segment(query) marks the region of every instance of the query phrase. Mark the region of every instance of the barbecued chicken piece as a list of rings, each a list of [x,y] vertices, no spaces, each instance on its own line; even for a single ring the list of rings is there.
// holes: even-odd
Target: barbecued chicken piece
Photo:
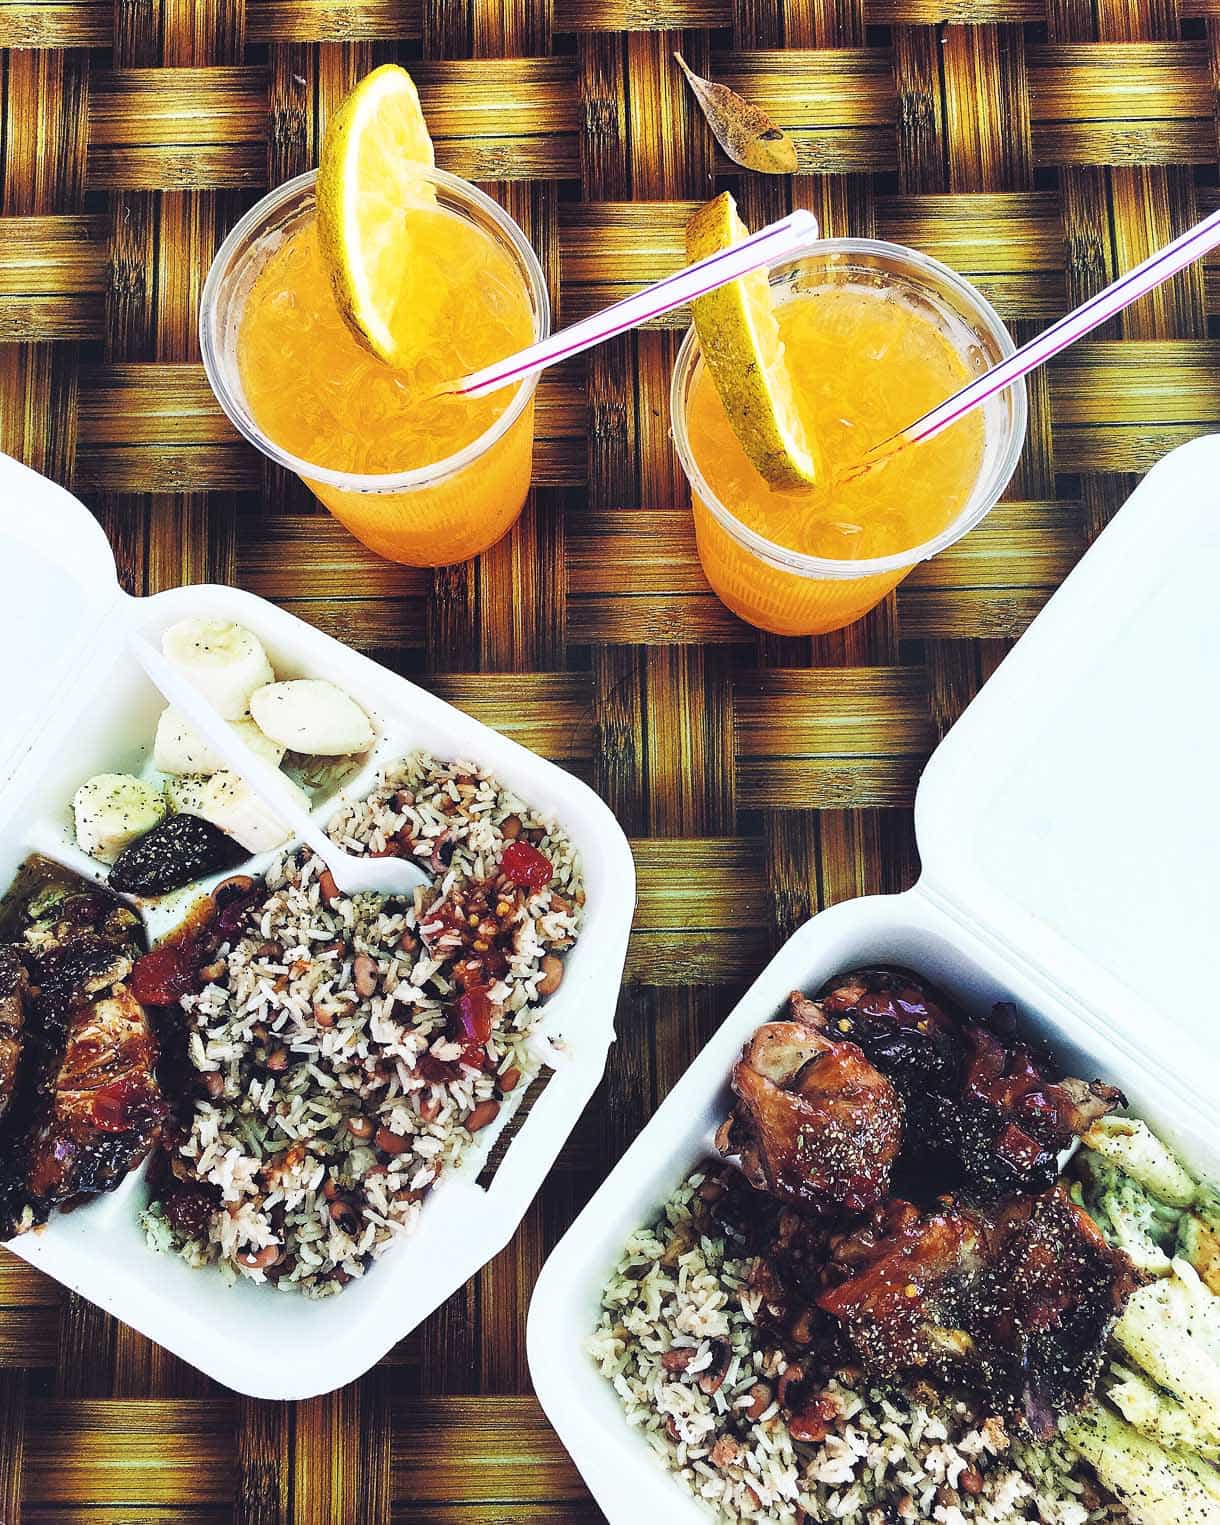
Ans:
[[[854,1350],[872,1375],[885,1379],[918,1372],[951,1380],[961,1380],[975,1354],[975,1339],[969,1328],[979,1278],[987,1262],[986,1226],[980,1215],[947,1201],[925,1215],[911,1203],[896,1197],[877,1207],[866,1224],[834,1241],[825,1277],[831,1284],[817,1299],[817,1306],[840,1321]]]
[[[732,1086],[739,1102],[717,1134],[717,1146],[725,1156],[735,1158],[746,1179],[759,1190],[818,1211],[859,1211],[878,1201],[889,1189],[890,1171],[902,1141],[903,1108],[895,1088],[852,1043],[833,1042],[803,1017],[811,1002],[794,992],[792,1020],[765,1024],[750,1038],[732,1072]]]
[[[920,977],[903,969],[878,967],[860,970],[837,977],[824,988],[816,1002],[825,1031],[832,1037],[858,1043],[868,1058],[892,1080],[915,1118],[922,1100],[932,1094],[951,1094],[958,1084],[962,1067],[961,1017]]]
[[[0,1134],[0,1235],[5,1236],[45,1220],[54,1207],[75,1196],[111,1190],[152,1144],[165,1112],[153,1071],[158,1046],[144,1011],[125,985],[140,949],[140,919],[114,895],[78,880],[66,881],[61,872],[36,862],[28,868],[37,888],[20,898],[5,922],[19,943],[15,951],[30,980],[24,1032],[28,1054],[23,1060],[15,1099]]]
[[[1047,1061],[1021,1042],[1008,1042],[992,1028],[969,1024],[962,1033],[966,1057],[959,1098],[946,1098],[939,1108],[939,1130],[944,1143],[960,1162],[965,1181],[989,1196],[998,1197],[1016,1190],[1047,1189],[1059,1175],[1059,1154],[1094,1121],[1126,1103],[1117,1087],[1072,1078],[1058,1079]],[[993,1013],[993,1024],[1009,1033],[1015,1025],[1015,1011],[1004,1006]]]
[[[1049,1435],[1055,1414],[1078,1406],[1091,1395],[1100,1371],[1109,1329],[1141,1278],[1125,1255],[1109,1247],[1087,1216],[1057,1186],[1037,1196],[1015,1198],[992,1216],[947,1200],[928,1213],[895,1198],[877,1210],[867,1224],[834,1242],[818,1307],[840,1321],[853,1350],[874,1376],[889,1378],[919,1373],[976,1387],[1023,1410],[1032,1429]]]
[[[1110,1246],[1092,1219],[1072,1202],[1061,1184],[1037,1196],[1012,1199],[1001,1208],[990,1230],[991,1254],[979,1316],[998,1349],[1006,1354],[1013,1383],[1023,1378],[1020,1396],[1030,1427],[1044,1436],[1054,1432],[1056,1414],[1079,1407],[1093,1393],[1104,1362],[1108,1335],[1129,1297],[1145,1280],[1124,1252]]]
[[[962,1186],[991,1201],[1010,1193],[1046,1190],[1058,1176],[1058,1156],[1093,1120],[1123,1104],[1122,1093],[1113,1087],[1059,1076],[1051,1060],[1016,1038],[1016,1011],[1009,1005],[996,1006],[987,1024],[967,1022],[925,981],[902,969],[874,968],[843,974],[824,988],[815,1004],[826,1032],[852,1040],[895,1086],[907,1107],[908,1129],[902,1164],[910,1172],[934,1175],[940,1185]]]
[[[72,1196],[110,1191],[147,1151],[166,1111],[153,1072],[158,1048],[145,1011],[121,982],[111,986],[109,993],[74,1006],[69,1013],[66,1046],[28,1144],[26,1186],[32,1204],[41,1215]]]
[[[14,1097],[19,1066],[26,1042],[25,1027],[29,996],[29,982],[28,973],[17,949],[7,945],[0,945],[0,1120],[4,1117]]]

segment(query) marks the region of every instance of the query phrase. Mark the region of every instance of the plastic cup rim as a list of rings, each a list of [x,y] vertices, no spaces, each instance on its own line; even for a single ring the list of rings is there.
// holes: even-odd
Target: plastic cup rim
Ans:
[[[1027,394],[1024,379],[1018,379],[1006,390],[1011,399],[1011,426],[1007,446],[980,491],[981,476],[960,514],[939,534],[909,549],[879,557],[845,560],[809,556],[768,539],[739,521],[709,485],[692,452],[687,431],[683,390],[697,360],[698,339],[692,324],[685,335],[674,364],[670,389],[671,430],[682,466],[692,490],[726,532],[761,559],[802,577],[849,580],[899,571],[935,556],[973,529],[995,505],[1012,476],[1025,443],[1027,427]],[[984,325],[1003,359],[1017,348],[997,310],[972,283],[935,257],[887,240],[845,237],[821,240],[800,255],[786,257],[769,268],[769,275],[826,255],[877,254],[895,258],[914,270],[934,273],[959,300],[954,309],[959,319]]]
[[[436,462],[394,473],[350,473],[318,465],[281,448],[258,427],[228,376],[223,354],[224,336],[215,330],[219,304],[229,269],[246,243],[287,204],[313,191],[318,171],[311,170],[281,184],[254,204],[232,228],[212,261],[201,295],[199,329],[202,360],[208,381],[223,411],[245,439],[267,457],[309,482],[318,482],[350,492],[375,494],[410,491],[430,487],[468,466],[495,445],[520,417],[537,388],[538,373],[525,378],[517,387],[509,405],[486,431],[455,453]],[[472,183],[447,171],[420,166],[420,176],[488,216],[516,253],[534,306],[535,341],[548,337],[551,325],[550,295],[538,256],[522,230],[502,206]]]

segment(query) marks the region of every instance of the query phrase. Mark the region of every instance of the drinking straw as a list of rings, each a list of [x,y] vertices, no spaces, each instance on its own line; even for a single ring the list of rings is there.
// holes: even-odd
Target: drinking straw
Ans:
[[[506,386],[707,293],[758,268],[772,264],[811,247],[818,237],[818,220],[809,210],[799,209],[762,230],[525,349],[444,387],[445,394],[479,396]]]
[[[897,444],[918,442],[931,438],[995,394],[1004,389],[1149,292],[1220,243],[1220,211],[1217,211],[1138,265],[897,434],[874,448],[870,455],[882,450],[888,455]]]

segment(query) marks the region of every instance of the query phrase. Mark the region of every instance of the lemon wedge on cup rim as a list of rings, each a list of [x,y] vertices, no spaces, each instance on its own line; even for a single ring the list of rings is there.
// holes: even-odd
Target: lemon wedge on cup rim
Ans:
[[[393,64],[371,71],[346,97],[326,127],[316,185],[317,226],[322,253],[327,262],[337,307],[360,342],[390,365],[405,365],[411,354],[413,292],[411,274],[412,251],[408,217],[409,210],[436,204],[435,187],[417,171],[434,167],[434,152],[415,85],[407,71]]]
[[[702,356],[733,429],[747,456],[770,486],[789,489],[811,487],[821,479],[816,454],[801,422],[774,312],[767,271],[761,268],[692,301],[692,316]],[[726,191],[698,209],[686,226],[686,257],[692,264],[750,236],[731,195]]]

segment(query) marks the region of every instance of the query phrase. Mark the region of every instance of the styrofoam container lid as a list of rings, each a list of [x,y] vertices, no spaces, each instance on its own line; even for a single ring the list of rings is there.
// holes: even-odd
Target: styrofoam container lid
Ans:
[[[924,870],[921,888],[975,930],[998,941],[1049,980],[1109,1037],[1199,1099],[1213,1097],[1220,1074],[1213,1000],[1192,993],[1206,975],[1198,963],[1220,929],[1220,435],[1177,448],[1150,472],[937,749],[920,782],[914,818]]]
[[[6,721],[0,732],[0,787],[5,783],[18,759],[30,749],[60,688],[71,676],[119,594],[113,553],[101,527],[68,492],[18,463],[0,457],[0,649],[6,654],[0,665],[0,696]]]

